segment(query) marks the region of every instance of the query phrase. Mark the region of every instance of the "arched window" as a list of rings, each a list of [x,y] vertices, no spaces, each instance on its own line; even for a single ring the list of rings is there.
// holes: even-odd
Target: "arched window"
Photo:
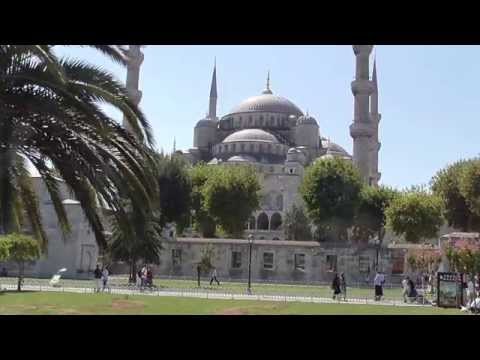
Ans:
[[[240,144],[240,147],[242,152],[245,151],[245,144],[241,143],[243,144]]]
[[[250,117],[249,115],[249,125],[252,125],[253,120],[251,115]]]
[[[275,199],[275,203],[276,209],[281,210],[283,210],[283,196],[282,194],[278,194]]]
[[[255,226],[256,224],[255,217],[253,216],[252,215],[249,219],[249,230],[253,230],[257,227]]]
[[[235,152],[236,150],[236,144],[232,144],[232,152]]]
[[[260,230],[268,230],[269,228],[269,223],[268,216],[264,213],[262,213],[258,216],[257,221],[257,229]]]
[[[251,152],[254,152],[254,144],[252,143],[251,142],[249,147]]]
[[[271,229],[272,230],[279,230],[282,224],[282,219],[280,214],[278,213],[274,213],[271,218],[271,223],[270,221]]]

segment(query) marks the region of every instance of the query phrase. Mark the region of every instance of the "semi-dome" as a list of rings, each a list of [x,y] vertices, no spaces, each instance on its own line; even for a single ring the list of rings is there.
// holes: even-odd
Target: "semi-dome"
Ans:
[[[291,115],[302,116],[303,114],[301,110],[293,103],[289,100],[285,98],[271,94],[267,93],[263,93],[262,95],[251,97],[245,100],[238,105],[232,109],[229,115],[237,113],[256,112],[264,112],[279,113]]]
[[[226,161],[231,162],[242,162],[255,163],[256,161],[256,159],[254,157],[246,155],[236,155],[231,157]]]
[[[341,156],[351,157],[351,155],[342,147],[326,138],[321,137],[322,148],[326,149],[326,154]]]
[[[258,129],[245,129],[233,133],[225,138],[221,143],[239,142],[243,142],[250,141],[256,142],[275,143],[275,144],[279,143],[278,139],[270,133],[266,131]]]

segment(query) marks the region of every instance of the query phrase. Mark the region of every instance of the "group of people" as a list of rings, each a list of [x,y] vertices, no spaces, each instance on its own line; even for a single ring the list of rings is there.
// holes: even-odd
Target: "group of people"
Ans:
[[[148,287],[152,287],[153,285],[153,274],[152,270],[149,266],[145,265],[137,272],[136,281],[136,286],[140,288]]]
[[[96,269],[94,271],[94,276],[96,284],[95,288],[95,292],[100,292],[100,290],[105,291],[105,289],[108,289],[109,272],[106,266],[104,266],[101,270],[99,266],[100,265],[96,265]]]
[[[412,302],[411,301],[416,299],[418,295],[415,285],[415,284],[412,279],[408,276],[406,276],[402,281],[402,290],[403,288],[402,295],[405,303],[408,301]]]
[[[470,311],[474,313],[480,313],[480,282],[478,276],[475,276],[475,278],[469,277],[467,281],[463,285],[464,295],[464,302],[462,310],[466,311]]]

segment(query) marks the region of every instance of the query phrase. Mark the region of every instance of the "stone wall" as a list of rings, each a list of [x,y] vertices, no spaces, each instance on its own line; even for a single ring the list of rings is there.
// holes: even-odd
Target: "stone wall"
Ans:
[[[336,260],[336,271],[345,273],[349,282],[364,282],[368,273],[370,273],[370,282],[373,278],[376,251],[372,246],[360,250],[347,246],[332,246],[315,242],[255,240],[252,246],[252,281],[280,281],[305,283],[331,281],[335,270],[335,258]],[[160,265],[152,267],[155,275],[196,278],[196,267],[201,258],[202,250],[210,245],[214,250],[213,264],[217,269],[219,279],[233,279],[244,280],[248,278],[249,245],[247,240],[235,239],[177,238],[177,241],[167,241],[163,243],[164,249],[161,253]],[[381,251],[380,267],[388,276],[391,272],[390,253],[388,249]],[[129,271],[127,266],[117,266],[111,269],[116,273]]]

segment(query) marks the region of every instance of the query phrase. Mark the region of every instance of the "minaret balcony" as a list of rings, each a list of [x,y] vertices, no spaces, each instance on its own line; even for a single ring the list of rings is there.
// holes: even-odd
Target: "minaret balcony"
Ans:
[[[359,122],[357,122],[350,125],[350,134],[352,138],[361,137],[369,137],[373,136],[374,132],[374,130],[371,124],[367,123]]]
[[[351,82],[351,87],[353,95],[361,94],[366,95],[370,95],[374,92],[374,87],[373,83],[369,80],[363,79],[357,79]]]

